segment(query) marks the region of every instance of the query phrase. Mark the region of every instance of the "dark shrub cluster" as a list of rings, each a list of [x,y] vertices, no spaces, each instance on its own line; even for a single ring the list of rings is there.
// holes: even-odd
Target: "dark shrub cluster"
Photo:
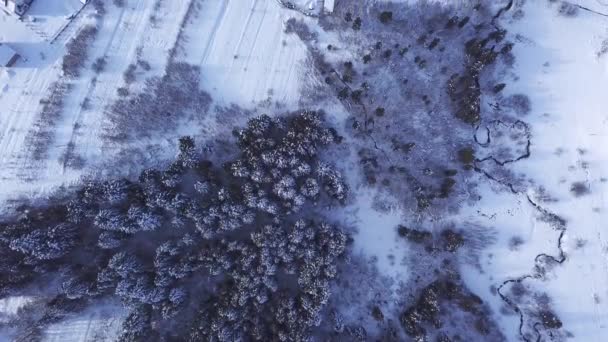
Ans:
[[[180,123],[180,119],[186,119],[193,116],[205,114],[211,101],[211,97],[205,92],[200,89],[200,68],[183,63],[172,63],[167,66],[164,77],[153,77],[146,80],[144,90],[139,94],[129,97],[128,88],[119,88],[119,93],[122,97],[111,106],[111,110],[109,114],[112,126],[108,128],[108,133],[115,139],[121,138],[146,136],[153,132],[158,131],[160,126],[165,129],[174,128]],[[126,84],[134,82],[136,65],[131,65],[123,76]]]
[[[33,128],[29,133],[27,139],[27,144],[30,149],[30,154],[34,160],[41,160],[47,157],[48,146],[52,143],[54,137],[53,133],[55,126],[61,117],[64,104],[64,98],[71,89],[72,85],[61,82],[53,82],[49,88],[49,93],[44,99],[40,100],[41,108],[40,115]]]
[[[98,32],[97,26],[85,26],[66,46],[68,52],[64,55],[62,63],[62,69],[65,76],[70,77],[77,77],[80,75],[80,71],[85,65],[88,55],[88,47],[94,40]]]

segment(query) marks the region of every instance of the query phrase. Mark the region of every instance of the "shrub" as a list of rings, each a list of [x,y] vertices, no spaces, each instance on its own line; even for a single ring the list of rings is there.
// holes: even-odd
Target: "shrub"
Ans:
[[[100,57],[99,59],[98,57],[92,65],[92,69],[97,73],[99,73],[106,69],[105,68],[107,64],[107,61],[105,57]]]
[[[384,23],[385,24],[389,23],[393,18],[393,13],[390,11],[384,11],[380,13],[379,18],[380,22]]]

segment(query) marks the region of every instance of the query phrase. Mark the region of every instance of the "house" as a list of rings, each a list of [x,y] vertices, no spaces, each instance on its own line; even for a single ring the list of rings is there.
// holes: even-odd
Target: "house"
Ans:
[[[9,12],[17,15],[20,16],[24,15],[25,13],[29,8],[33,0],[0,0],[0,7],[2,7]]]
[[[323,9],[326,14],[330,14],[333,13],[335,4],[335,0],[324,0],[324,2]]]
[[[0,67],[10,67],[14,65],[19,58],[20,56],[11,48],[8,45],[0,43]]]

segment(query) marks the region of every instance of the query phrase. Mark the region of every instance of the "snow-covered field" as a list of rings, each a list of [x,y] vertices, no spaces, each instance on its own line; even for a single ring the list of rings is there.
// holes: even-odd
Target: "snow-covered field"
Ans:
[[[71,342],[116,341],[119,335],[121,323],[124,319],[120,308],[111,305],[105,306],[102,305],[88,309],[84,312],[78,314],[78,316],[49,326],[46,330],[43,339],[46,342]]]
[[[40,102],[49,94],[51,85],[60,80],[61,59],[66,43],[86,25],[95,23],[95,11],[91,5],[82,11],[56,40],[51,41],[54,34],[41,35],[30,29],[22,22],[16,21],[14,16],[2,14],[5,24],[20,35],[1,38],[5,41],[20,41],[12,44],[23,58],[15,67],[3,70],[4,91],[0,101],[0,107],[4,109],[1,118],[4,130],[0,140],[0,150],[2,154],[2,178],[8,186],[4,188],[0,197],[4,200],[17,194],[26,195],[43,194],[57,187],[77,180],[82,171],[67,169],[60,158],[71,142],[90,157],[101,157],[100,124],[103,118],[104,107],[109,103],[122,77],[122,73],[133,57],[133,53],[145,36],[144,28],[150,25],[144,10],[153,6],[151,1],[129,1],[123,9],[107,5],[107,12],[100,21],[100,34],[89,54],[90,60],[104,56],[108,58],[109,71],[98,77],[91,71],[85,71],[82,77],[70,82],[72,88],[64,100],[65,104],[54,127],[36,127],[36,121],[40,120],[41,110]],[[43,159],[36,162],[31,161],[31,146],[28,139],[41,129],[50,133],[46,143],[46,152]],[[47,11],[55,14],[50,20],[58,20],[57,15],[64,21],[64,25],[68,24],[64,16],[53,11],[54,7],[50,3],[49,8],[34,7],[36,13]],[[84,113],[82,103],[87,96],[94,107]],[[163,31],[169,41],[173,31]],[[158,51],[150,56],[159,56]]]
[[[111,106],[120,98],[118,88],[127,88],[131,94],[142,90],[146,79],[163,76],[168,63],[183,62],[200,67],[201,88],[210,94],[216,107],[236,106],[259,113],[298,109],[305,89],[308,48],[295,34],[285,33],[285,22],[292,16],[313,23],[318,19],[284,7],[277,0],[126,0],[123,7],[107,2],[104,14],[90,4],[82,8],[78,0],[63,3],[37,1],[22,22],[0,10],[0,42],[12,46],[22,57],[13,68],[0,68],[0,205],[9,209],[13,199],[42,197],[99,171],[127,150],[146,151],[151,145],[172,151],[179,132],[138,141],[117,142],[104,138],[116,128],[107,116]],[[507,309],[497,290],[505,281],[518,279],[531,290],[549,295],[551,306],[576,341],[604,341],[608,327],[608,233],[604,232],[608,216],[608,96],[608,16],[608,3],[594,0],[574,0],[577,10],[573,16],[558,14],[559,3],[537,0],[527,0],[521,6],[523,16],[510,15],[500,19],[514,43],[515,65],[498,76],[506,81],[505,95],[526,94],[531,100],[531,112],[521,116],[531,130],[531,156],[505,166],[524,181],[515,192],[503,184],[488,180],[479,187],[481,200],[448,218],[462,225],[490,227],[496,239],[480,253],[479,261],[463,265],[465,283],[491,306],[509,342],[520,340],[519,314],[498,315]],[[357,228],[353,245],[357,252],[376,259],[379,271],[399,282],[409,280],[408,249],[394,229],[404,218],[397,205],[381,212],[373,205],[374,190],[356,186],[353,190],[358,200],[346,208],[347,222]],[[99,309],[48,327],[45,341],[83,341],[112,340],[121,320]],[[87,25],[96,25],[99,33],[89,48],[86,66],[77,78],[65,79],[60,72],[67,43]],[[50,125],[42,119],[42,106],[58,81],[69,85],[59,117]],[[18,306],[26,304],[26,297],[0,299],[0,317],[15,315]],[[324,5],[319,1],[298,1],[297,9],[317,15]],[[40,139],[40,132],[45,132],[43,158],[33,158],[33,139]],[[133,85],[124,78],[129,67],[144,62],[150,67],[137,69]],[[557,215],[566,221],[564,228],[543,218],[543,212]],[[100,58],[107,64],[103,71],[94,71],[90,65]],[[204,124],[210,127],[206,132],[213,133],[217,118],[211,115]],[[330,118],[339,126],[345,124],[343,115]],[[186,133],[203,126],[200,122],[184,128]],[[522,303],[523,320],[530,319]],[[153,159],[152,152],[145,152],[143,159]],[[326,8],[333,7],[333,1],[325,0]],[[357,169],[355,160],[345,165]]]
[[[527,1],[523,7],[525,14],[522,19],[504,23],[511,35],[519,41],[514,50],[516,61],[514,67],[506,77],[508,81],[505,91],[509,94],[523,93],[530,97],[532,108],[530,114],[520,118],[530,124],[532,132],[531,156],[508,166],[513,172],[524,175],[529,185],[519,194],[504,192],[497,194],[487,189],[482,194],[482,201],[463,215],[495,228],[500,237],[495,246],[485,253],[482,262],[486,273],[469,272],[469,285],[493,299],[497,311],[503,303],[489,289],[488,284],[500,285],[503,281],[533,273],[534,258],[542,252],[560,259],[558,244],[560,231],[539,219],[539,213],[526,199],[526,194],[547,210],[566,220],[566,230],[562,240],[562,247],[566,257],[563,264],[550,263],[549,269],[542,279],[527,279],[522,283],[548,294],[559,317],[576,341],[603,341],[608,327],[608,265],[607,252],[608,242],[604,231],[607,220],[608,168],[608,100],[604,94],[608,84],[608,56],[602,52],[602,46],[606,46],[608,18],[580,9],[575,17],[558,16],[558,6],[539,1]],[[608,7],[596,1],[577,1],[583,6],[606,12]],[[516,331],[519,319],[514,315],[509,324]],[[520,238],[522,244],[512,245],[515,237]],[[505,186],[494,184],[498,188]]]
[[[2,133],[0,139],[2,178],[7,186],[0,191],[0,198],[4,201],[19,196],[45,195],[61,185],[73,183],[126,148],[102,141],[103,128],[113,130],[104,115],[108,107],[118,98],[117,89],[124,85],[123,74],[130,65],[142,60],[150,64],[150,71],[138,71],[138,82],[154,76],[162,76],[171,51],[181,33],[174,61],[185,62],[201,67],[202,88],[211,93],[218,105],[227,106],[236,104],[253,109],[263,102],[267,105],[279,102],[293,109],[297,106],[300,75],[297,70],[305,58],[306,48],[295,36],[284,34],[283,23],[293,12],[284,10],[276,1],[262,0],[250,1],[246,3],[231,1],[161,1],[129,0],[120,8],[107,4],[105,13],[99,21],[99,34],[90,50],[87,65],[80,78],[67,82],[72,85],[55,128],[45,128],[50,134],[47,145],[47,154],[43,160],[33,163],[28,152],[27,137],[33,132],[41,110],[40,101],[47,96],[51,85],[60,79],[61,56],[64,52],[64,45],[86,24],[95,22],[93,6],[88,5],[51,45],[51,40],[58,28],[68,24],[63,7],[51,4],[47,8],[39,1],[24,22],[17,21],[15,17],[0,11],[0,21],[11,30],[0,32],[0,40],[13,46],[23,58],[13,68],[0,70],[0,100]],[[90,70],[91,61],[105,57],[106,69],[99,73]],[[84,167],[71,168],[64,159],[65,155],[82,161]],[[53,22],[47,33],[41,34],[30,26]],[[166,140],[146,141],[131,147],[157,143],[167,145]]]
[[[297,69],[306,57],[305,45],[295,37],[284,32],[284,23],[293,13],[284,9],[275,1],[259,0],[243,1],[195,1],[197,4],[195,13],[185,27],[186,40],[177,59],[201,67],[203,86],[220,105],[236,104],[247,108],[251,108],[264,101],[271,103],[277,101],[294,109],[298,104],[301,73]]]
[[[530,40],[514,49],[518,62],[513,72],[520,78],[507,86],[511,92],[523,92],[531,96],[533,111],[525,120],[531,124],[533,131],[532,157],[514,165],[514,171],[529,175],[536,186],[545,188],[556,200],[542,205],[568,221],[563,247],[568,259],[563,265],[555,267],[541,287],[545,287],[564,323],[577,339],[583,341],[602,341],[608,327],[608,239],[604,231],[608,216],[606,197],[608,193],[608,149],[608,98],[604,95],[608,85],[608,56],[600,51],[608,38],[608,18],[579,9],[577,17],[556,16],[556,7],[530,1],[525,7],[526,16],[512,26],[512,32]],[[583,5],[608,13],[608,7],[597,1],[585,1]],[[556,232],[545,235],[544,239],[552,239],[555,245]],[[547,253],[557,254],[554,248]]]

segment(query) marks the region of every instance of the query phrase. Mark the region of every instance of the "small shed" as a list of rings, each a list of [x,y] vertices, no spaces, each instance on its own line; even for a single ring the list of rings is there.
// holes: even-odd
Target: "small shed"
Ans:
[[[0,44],[0,67],[10,67],[14,65],[19,58],[20,57],[12,48],[5,44]]]

